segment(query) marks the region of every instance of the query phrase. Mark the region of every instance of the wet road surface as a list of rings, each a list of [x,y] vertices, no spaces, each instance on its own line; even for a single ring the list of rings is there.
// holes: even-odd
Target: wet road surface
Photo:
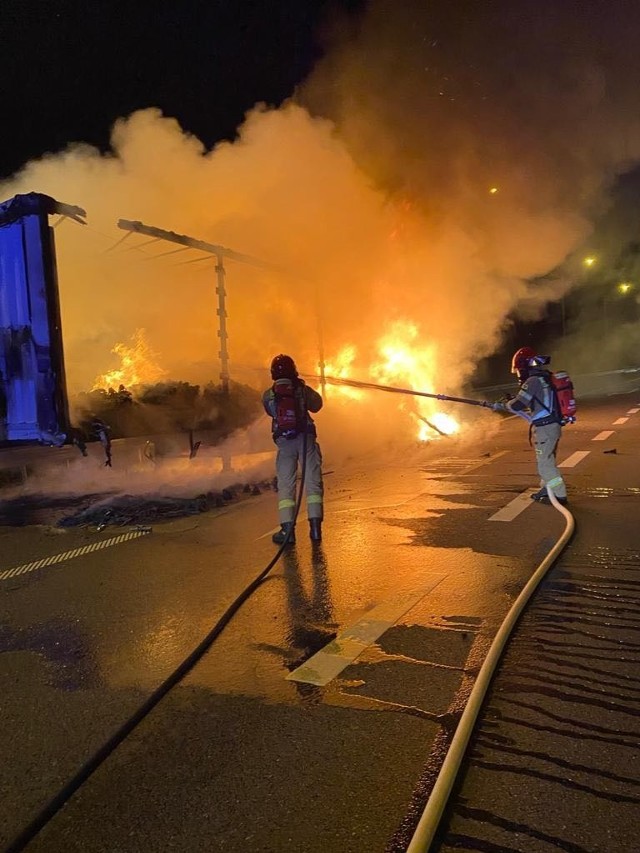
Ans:
[[[632,853],[640,848],[640,774],[636,757],[640,735],[640,573],[638,425],[610,437],[608,450],[617,449],[616,455],[602,452],[572,476],[577,535],[544,581],[518,627],[494,682],[473,742],[462,785],[449,811],[447,826],[437,850],[521,851],[535,853],[605,851]]]
[[[302,521],[297,546],[290,550],[200,663],[119,748],[28,848],[43,851],[253,850],[270,851],[378,851],[404,849],[450,733],[486,649],[508,607],[565,526],[554,509],[516,500],[536,483],[524,423],[506,419],[496,433],[490,416],[472,442],[449,440],[369,466],[353,463],[327,477],[327,522],[321,547],[307,541]],[[115,539],[122,530],[0,529],[0,603],[0,693],[2,697],[0,833],[4,842],[14,835],[184,657],[274,554],[269,534],[275,513],[272,492],[217,511],[156,526],[151,533],[96,549],[92,546]],[[565,472],[576,518],[605,549],[622,536],[609,514],[632,539],[636,523],[632,511],[640,478],[635,450],[639,419],[613,425],[637,400],[629,396],[582,408],[579,424],[564,431],[560,460],[589,452]],[[345,665],[331,677],[320,654],[322,649]],[[37,568],[39,561],[60,553],[75,555]],[[511,521],[493,518],[508,505]],[[8,569],[31,567],[3,579]],[[593,442],[604,430],[613,434]],[[379,622],[377,639],[370,623]]]

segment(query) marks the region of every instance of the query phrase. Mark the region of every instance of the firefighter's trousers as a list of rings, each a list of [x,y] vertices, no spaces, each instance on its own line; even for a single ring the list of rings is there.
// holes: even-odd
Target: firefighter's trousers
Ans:
[[[567,494],[565,484],[556,462],[556,453],[561,434],[561,424],[549,424],[544,426],[533,426],[532,435],[532,441],[536,455],[537,467],[541,482],[541,487],[550,486],[556,496],[566,498]]]
[[[279,519],[281,524],[293,520],[296,501],[296,478],[299,464],[302,460],[304,436],[299,435],[292,439],[277,438],[276,474],[277,478]],[[305,480],[305,487],[307,503],[308,518],[323,519],[323,488],[321,451],[314,435],[307,435],[307,446]]]

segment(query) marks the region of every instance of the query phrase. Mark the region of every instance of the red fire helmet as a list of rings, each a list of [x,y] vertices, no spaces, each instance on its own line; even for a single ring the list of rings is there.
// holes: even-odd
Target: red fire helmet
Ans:
[[[531,347],[525,346],[517,350],[514,354],[512,360],[511,372],[515,375],[519,371],[530,367],[530,360],[536,358],[536,352]]]
[[[279,354],[272,360],[271,367],[271,375],[273,380],[282,379],[282,378],[295,379],[298,375],[297,369],[293,360],[290,356],[283,354]]]

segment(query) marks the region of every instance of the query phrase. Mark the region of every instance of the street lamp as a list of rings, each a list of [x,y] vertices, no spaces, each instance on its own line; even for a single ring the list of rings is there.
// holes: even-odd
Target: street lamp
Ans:
[[[596,262],[597,259],[593,256],[588,256],[584,258],[583,263],[587,268],[589,268],[593,267]]]
[[[615,301],[611,296],[611,290],[608,297],[606,289],[605,291],[602,302],[604,326],[605,335],[608,333],[609,321],[608,310],[609,303],[616,305]],[[625,281],[617,284],[615,289],[621,296],[625,296],[635,289],[634,283]]]

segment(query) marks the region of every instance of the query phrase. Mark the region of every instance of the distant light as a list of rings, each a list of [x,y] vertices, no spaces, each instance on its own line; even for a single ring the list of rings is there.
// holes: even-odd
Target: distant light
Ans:
[[[625,282],[619,284],[617,289],[621,294],[625,294],[627,293],[632,289],[633,285],[630,283]]]
[[[491,193],[489,194],[494,194],[498,193],[498,188],[494,186],[495,187],[491,187],[489,191]]]
[[[592,256],[588,256],[590,257],[585,257],[583,262],[585,266],[590,268],[591,267],[596,263],[596,258]]]

